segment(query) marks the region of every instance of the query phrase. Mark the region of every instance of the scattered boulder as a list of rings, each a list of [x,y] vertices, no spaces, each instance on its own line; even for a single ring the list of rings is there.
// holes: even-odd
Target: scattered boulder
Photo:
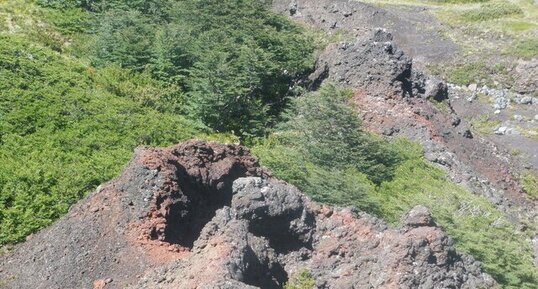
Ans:
[[[522,122],[524,119],[525,118],[521,115],[517,114],[516,113],[513,117],[514,120],[520,122]]]
[[[424,95],[428,98],[430,98],[430,97],[439,102],[448,99],[448,87],[445,82],[433,77],[430,77],[426,82]]]
[[[468,88],[470,91],[475,92],[477,89],[478,85],[475,83],[473,83],[469,85]]]
[[[515,82],[514,83],[513,89],[518,92],[524,94],[538,96],[538,82],[536,81],[538,78],[538,58],[534,58],[528,60],[520,59],[517,64],[514,70],[513,70]]]
[[[472,134],[471,130],[467,129],[465,129],[462,134],[462,136],[468,139],[472,139],[473,138],[473,134]]]
[[[298,4],[296,0],[294,0],[290,2],[289,7],[289,12],[290,16],[294,16],[298,14]]]
[[[504,126],[500,126],[499,129],[498,127],[496,131],[495,129],[495,134],[500,135],[502,135],[506,134],[507,130],[508,132],[508,127]]]
[[[529,105],[527,104],[532,104],[533,102],[533,98],[529,96],[526,96],[520,99],[520,104]]]
[[[423,206],[420,205],[415,207],[410,211],[403,217],[402,222],[405,226],[414,227],[429,226],[433,226],[437,225],[435,224],[431,215],[427,208]]]
[[[493,107],[496,109],[500,109],[499,110],[507,108],[510,102],[510,101],[508,98],[504,97],[499,97],[495,99],[495,102]]]

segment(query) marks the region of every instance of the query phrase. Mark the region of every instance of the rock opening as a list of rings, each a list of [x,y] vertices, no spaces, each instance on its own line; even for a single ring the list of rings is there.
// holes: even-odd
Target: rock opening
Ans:
[[[222,152],[200,145],[187,152],[175,154],[177,158],[167,161],[165,173],[165,186],[169,189],[160,191],[155,197],[155,209],[153,213],[153,219],[149,234],[150,239],[157,240],[190,248],[199,237],[204,226],[214,217],[217,210],[230,205],[233,194],[232,189],[233,181],[250,174],[256,160],[251,157],[245,157],[243,150],[233,151],[231,147],[226,147]],[[208,162],[212,166],[205,166]]]
[[[258,287],[262,289],[282,289],[284,284],[288,281],[288,274],[280,263],[270,263],[266,260],[261,260],[251,249],[246,252],[245,260],[247,261],[247,267],[244,273],[244,283],[249,285]]]
[[[270,246],[274,249],[276,253],[282,254],[286,254],[292,251],[296,251],[302,248],[312,249],[311,239],[309,234],[305,234],[298,224],[298,220],[301,220],[301,210],[287,215],[280,215],[251,221],[249,229],[254,235],[263,237],[268,240]],[[308,226],[308,228],[314,228],[314,217],[307,216],[305,222]]]

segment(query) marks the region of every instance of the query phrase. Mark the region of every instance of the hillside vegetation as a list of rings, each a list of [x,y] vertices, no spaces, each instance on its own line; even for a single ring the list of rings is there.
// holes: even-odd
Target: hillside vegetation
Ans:
[[[137,145],[164,146],[190,138],[216,139],[225,142],[239,141],[250,145],[263,164],[268,167],[279,177],[295,185],[318,201],[343,206],[353,206],[396,224],[402,214],[418,203],[428,206],[436,219],[454,238],[458,248],[474,255],[504,288],[532,288],[538,281],[530,245],[490,202],[450,182],[442,171],[424,160],[420,146],[404,139],[391,142],[362,130],[358,115],[348,102],[351,92],[326,84],[318,92],[307,92],[300,86],[313,67],[315,42],[303,28],[278,15],[269,12],[263,3],[255,0],[212,1],[208,0],[97,1],[75,0],[40,0],[36,1],[5,1],[0,4],[0,245],[16,243],[62,216],[71,205],[102,183],[117,175]]]

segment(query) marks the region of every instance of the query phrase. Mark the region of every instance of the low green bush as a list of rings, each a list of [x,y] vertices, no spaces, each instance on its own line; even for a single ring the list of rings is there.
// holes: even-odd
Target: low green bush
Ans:
[[[346,206],[351,204],[360,209],[371,212],[379,212],[379,205],[376,199],[372,198],[376,186],[367,178],[369,177],[353,168],[341,169],[324,166],[310,161],[307,156],[294,147],[278,144],[276,140],[269,140],[252,148],[253,153],[259,157],[263,165],[269,168],[276,176],[293,184],[306,193],[316,201],[329,204],[341,206]]]
[[[538,198],[538,172],[530,170],[528,170],[523,173],[521,177],[521,181],[524,191],[530,196],[534,198]]]
[[[359,116],[348,104],[350,93],[349,91],[339,89],[331,85],[324,85],[316,92],[292,99],[291,107],[284,113],[285,121],[278,126],[278,139],[284,145],[293,146],[303,154],[313,163],[334,169],[344,170],[348,168],[352,168],[366,175],[373,183],[379,183],[391,178],[395,167],[400,160],[398,155],[384,142],[379,138],[362,130]]]

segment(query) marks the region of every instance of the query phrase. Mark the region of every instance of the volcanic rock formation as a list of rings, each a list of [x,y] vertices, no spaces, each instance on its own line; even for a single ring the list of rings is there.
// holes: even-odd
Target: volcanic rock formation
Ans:
[[[73,207],[65,217],[0,258],[2,288],[282,288],[289,277],[305,270],[309,272],[319,288],[490,288],[495,285],[491,277],[481,271],[479,263],[469,256],[456,252],[449,237],[434,222],[425,207],[417,207],[404,217],[400,228],[390,228],[377,218],[349,209],[332,208],[314,203],[294,187],[274,178],[242,147],[197,141],[189,142],[163,149],[137,149],[134,157],[121,176],[100,188]]]

